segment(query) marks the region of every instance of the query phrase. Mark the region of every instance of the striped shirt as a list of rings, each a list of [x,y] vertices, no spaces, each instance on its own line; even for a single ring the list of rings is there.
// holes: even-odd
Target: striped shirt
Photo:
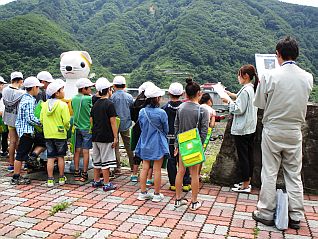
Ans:
[[[17,118],[15,124],[17,133],[19,137],[20,138],[23,134],[28,133],[33,134],[34,132],[34,125],[41,125],[40,120],[35,117],[34,113],[35,105],[35,101],[36,101],[34,97],[27,93],[22,96],[22,97],[19,105]]]

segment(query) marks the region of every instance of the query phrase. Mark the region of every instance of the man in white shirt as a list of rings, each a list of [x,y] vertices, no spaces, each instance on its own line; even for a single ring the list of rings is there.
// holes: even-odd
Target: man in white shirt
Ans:
[[[262,169],[261,176],[262,184],[257,207],[258,210],[253,212],[253,219],[266,225],[270,226],[274,225],[274,216],[276,205],[276,184],[277,176],[281,163],[284,170],[284,176],[289,205],[289,227],[295,229],[300,229],[300,221],[303,217],[304,213],[303,196],[303,187],[301,178],[302,158],[302,139],[301,126],[305,121],[308,99],[313,86],[313,76],[296,65],[295,61],[299,54],[299,49],[296,40],[290,37],[286,37],[278,42],[276,49],[276,53],[278,61],[281,67],[270,71],[267,75],[262,77],[255,96],[254,106],[264,110],[262,140]]]

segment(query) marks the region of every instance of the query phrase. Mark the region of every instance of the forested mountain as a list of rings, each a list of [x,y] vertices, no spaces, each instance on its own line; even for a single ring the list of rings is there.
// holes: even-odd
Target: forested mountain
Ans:
[[[7,76],[12,69],[22,68],[27,75],[46,68],[59,75],[58,58],[61,52],[76,49],[88,51],[91,55],[95,66],[94,71],[98,77],[108,73],[130,73],[129,87],[138,86],[142,81],[150,80],[165,87],[173,80],[182,80],[188,75],[192,75],[200,82],[221,82],[233,89],[237,89],[236,73],[241,64],[254,63],[254,53],[274,53],[277,40],[281,37],[289,34],[295,36],[300,44],[301,50],[300,65],[317,75],[318,55],[318,8],[307,7],[287,4],[272,0],[159,0],[155,1],[145,0],[20,0],[0,7],[0,52],[2,56],[0,63],[0,72]]]

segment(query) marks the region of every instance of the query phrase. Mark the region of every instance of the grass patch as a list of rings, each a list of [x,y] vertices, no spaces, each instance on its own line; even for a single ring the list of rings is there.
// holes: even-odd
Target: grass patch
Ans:
[[[69,202],[63,202],[59,203],[53,206],[52,207],[50,211],[50,215],[52,216],[56,213],[60,211],[63,211],[71,205]]]
[[[254,239],[257,239],[259,234],[260,230],[258,227],[254,227],[253,230]]]
[[[203,178],[205,177],[209,177],[211,170],[213,165],[216,160],[216,157],[220,150],[221,145],[223,140],[217,139],[214,141],[210,141],[210,142],[207,148],[206,155],[206,160],[203,165],[201,172],[201,176],[202,174]]]

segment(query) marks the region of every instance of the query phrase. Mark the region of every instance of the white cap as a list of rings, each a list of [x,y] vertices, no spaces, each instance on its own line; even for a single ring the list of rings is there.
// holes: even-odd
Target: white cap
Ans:
[[[26,78],[23,83],[23,86],[26,88],[36,87],[35,86],[41,87],[43,86],[36,77],[31,76],[31,77]]]
[[[90,87],[94,86],[94,82],[93,84],[89,79],[85,78],[82,78],[76,81],[76,86],[78,89],[87,88],[85,87]]]
[[[116,85],[124,85],[125,84],[126,86],[126,82],[125,77],[118,75],[120,76],[115,76],[115,78],[113,80],[113,84]]]
[[[0,76],[0,83],[5,83],[3,84],[7,83],[4,79],[4,78]]]
[[[52,76],[49,72],[45,71],[40,71],[42,72],[38,73],[37,78],[40,80],[45,81],[51,83],[55,80],[53,78]]]
[[[153,86],[146,88],[145,93],[146,98],[153,98],[157,97],[162,96],[166,93],[158,87],[154,85],[155,86]]]
[[[182,95],[184,91],[183,88],[182,84],[177,82],[172,83],[169,87],[168,92],[173,95],[178,96]]]
[[[155,86],[155,84],[149,81],[145,82],[138,88],[138,94],[142,94],[141,93],[146,90],[146,88],[150,87]]]
[[[108,79],[104,78],[104,77],[100,78],[96,81],[95,87],[97,91],[101,92],[103,90],[112,86],[112,83],[109,82]]]
[[[55,93],[60,89],[65,86],[65,82],[60,80],[57,80],[48,85],[47,89],[46,90],[46,94],[51,97],[54,93]]]
[[[14,78],[19,78],[23,79],[23,74],[20,72],[12,72],[11,75],[11,80],[16,79]]]
[[[54,82],[57,82],[63,85],[67,84],[66,83],[64,80],[60,79],[55,79]]]

